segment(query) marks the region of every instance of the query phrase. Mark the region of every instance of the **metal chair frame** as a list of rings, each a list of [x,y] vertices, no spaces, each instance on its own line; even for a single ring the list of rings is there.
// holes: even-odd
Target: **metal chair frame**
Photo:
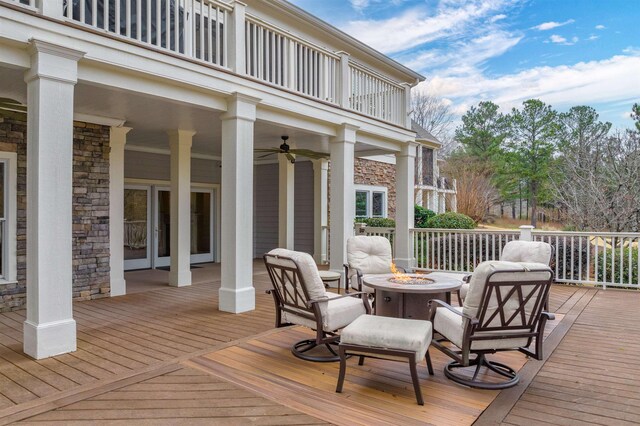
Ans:
[[[288,257],[265,254],[263,258],[273,288],[265,292],[272,295],[276,310],[276,317],[275,324],[276,328],[286,327],[294,324],[282,323],[282,313],[286,312],[315,322],[316,339],[305,339],[295,343],[291,350],[293,355],[301,359],[317,362],[336,362],[340,360],[338,353],[333,347],[339,343],[339,335],[336,330],[330,331],[325,331],[323,325],[323,318],[320,304],[325,303],[347,297],[357,297],[363,294],[359,292],[347,294],[331,298],[310,299],[304,278],[301,273],[297,262]],[[324,356],[313,356],[306,353],[323,344],[330,354]],[[293,263],[293,267],[275,264],[269,261],[272,259],[278,259]],[[361,297],[367,315],[372,312],[367,297]]]
[[[458,383],[471,387],[486,389],[502,389],[514,386],[518,383],[519,378],[516,371],[506,365],[488,360],[486,355],[515,349],[499,349],[477,350],[472,349],[473,342],[487,340],[527,338],[527,344],[517,350],[538,360],[543,360],[543,349],[544,331],[547,321],[555,319],[555,315],[542,311],[549,294],[553,276],[552,269],[548,268],[532,269],[526,273],[547,272],[550,277],[546,280],[504,281],[492,281],[492,278],[505,273],[514,273],[514,271],[495,271],[487,277],[477,317],[471,316],[459,311],[442,301],[436,299],[429,301],[429,318],[433,322],[437,308],[447,309],[463,318],[463,337],[461,350],[453,350],[443,344],[447,339],[433,340],[432,345],[453,359],[446,367],[444,372],[447,377]],[[489,383],[477,380],[480,370],[483,366],[507,378],[503,382]],[[469,366],[476,366],[473,378],[469,380],[456,373],[456,369]],[[505,311],[506,305],[515,296],[519,306],[511,314]],[[494,294],[498,302],[495,312],[488,314],[489,304]],[[527,318],[526,307],[531,300],[535,300],[534,306]],[[535,338],[535,351],[527,349]],[[528,292],[524,291],[524,287],[532,287]],[[491,325],[498,319],[498,325]],[[469,358],[473,354],[476,358]]]

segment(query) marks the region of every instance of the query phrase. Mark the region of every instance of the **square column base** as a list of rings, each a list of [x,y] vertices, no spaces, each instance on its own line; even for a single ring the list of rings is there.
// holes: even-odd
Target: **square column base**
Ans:
[[[110,296],[113,297],[119,296],[126,295],[126,280],[122,279],[111,279],[110,286]]]
[[[192,275],[190,270],[188,271],[181,271],[177,273],[170,272],[169,277],[169,285],[173,287],[184,287],[192,285]]]
[[[41,359],[76,351],[76,322],[72,319],[59,321],[42,324],[37,325],[25,320],[23,329],[24,341],[24,352],[35,359]]]
[[[236,313],[241,313],[255,310],[255,287],[246,287],[239,289],[221,288],[219,291],[219,310],[225,312]]]

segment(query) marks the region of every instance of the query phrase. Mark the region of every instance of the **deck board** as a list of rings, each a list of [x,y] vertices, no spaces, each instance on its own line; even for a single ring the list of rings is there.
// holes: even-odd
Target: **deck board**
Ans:
[[[78,352],[36,361],[22,354],[22,327],[25,311],[0,314],[0,424],[22,420],[30,424],[205,424],[305,424],[344,423],[344,412],[335,410],[336,404],[348,403],[350,424],[471,424],[493,400],[497,392],[476,391],[458,386],[445,379],[441,371],[448,360],[437,351],[432,351],[436,376],[429,378],[423,364],[420,374],[426,405],[417,407],[406,364],[368,359],[363,368],[350,364],[344,394],[334,394],[337,365],[310,364],[291,357],[290,343],[307,332],[299,329],[278,330],[266,337],[259,334],[273,328],[274,316],[272,298],[264,293],[269,281],[263,269],[255,269],[256,311],[238,315],[218,312],[219,266],[194,270],[194,286],[178,289],[163,285],[166,273],[145,271],[128,274],[126,281],[145,280],[144,289],[122,297],[73,303],[78,332]],[[564,421],[596,421],[598,415],[613,422],[638,422],[640,409],[628,407],[627,401],[640,407],[640,394],[633,384],[640,374],[640,368],[629,364],[635,360],[640,338],[635,329],[638,320],[625,315],[626,324],[608,320],[608,314],[618,304],[604,299],[624,299],[626,293],[607,292],[593,301],[598,305],[584,313],[529,389],[505,420],[505,424],[545,424],[554,415]],[[574,286],[553,286],[550,301],[551,310],[559,313],[559,320],[579,303],[587,290]],[[497,357],[517,367],[526,361],[520,354],[502,354]],[[610,373],[608,379],[600,379],[594,364]],[[583,365],[574,364],[581,344]],[[265,374],[265,370],[277,371],[277,378]],[[527,414],[536,405],[541,413]],[[588,338],[598,339],[584,347]],[[572,403],[578,414],[570,414]]]
[[[639,298],[637,293],[615,291],[599,291],[578,317],[572,327],[511,411],[504,420],[506,424],[522,424],[528,422],[543,421],[550,424],[573,424],[629,425],[640,423],[640,370],[637,363],[637,354],[640,349],[640,330],[636,327],[640,320]]]

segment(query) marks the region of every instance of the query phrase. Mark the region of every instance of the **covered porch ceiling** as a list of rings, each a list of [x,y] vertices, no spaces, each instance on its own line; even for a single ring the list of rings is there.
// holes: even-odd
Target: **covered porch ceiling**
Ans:
[[[133,128],[127,137],[127,146],[161,150],[169,148],[167,130],[178,129],[193,130],[197,132],[193,138],[192,153],[207,156],[217,157],[221,155],[221,116],[223,112],[192,105],[182,102],[114,88],[88,84],[81,81],[75,87],[75,114],[92,117],[125,121],[125,126]],[[282,136],[289,136],[289,144],[301,149],[308,149],[329,154],[329,136],[313,132],[300,127],[296,128],[258,119],[255,124],[255,137],[254,142],[256,148],[274,148],[280,145]],[[1,68],[3,77],[0,81],[0,97],[12,99],[26,104],[27,94],[23,70],[8,68]],[[391,153],[369,143],[358,140],[355,147],[356,156]]]

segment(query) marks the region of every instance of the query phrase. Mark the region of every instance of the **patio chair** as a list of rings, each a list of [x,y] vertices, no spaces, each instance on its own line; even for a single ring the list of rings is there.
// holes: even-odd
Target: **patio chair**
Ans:
[[[469,291],[462,307],[453,307],[437,299],[429,301],[429,317],[433,323],[434,331],[441,335],[443,339],[433,339],[432,345],[455,360],[446,366],[444,372],[446,376],[457,383],[476,388],[487,389],[503,389],[516,385],[519,379],[516,371],[507,365],[488,360],[487,355],[502,351],[519,351],[538,360],[543,359],[543,338],[546,321],[555,319],[553,315],[543,311],[543,306],[550,290],[553,274],[548,266],[538,263],[522,263],[499,261],[490,261],[479,264],[471,277]],[[479,378],[480,371],[483,366],[497,374],[502,381],[490,382]],[[459,369],[475,365],[475,370],[471,378],[461,373]],[[534,351],[528,349],[535,338]]]
[[[540,263],[545,265],[549,265],[553,256],[553,246],[545,242],[535,242],[514,240],[505,244],[500,256],[500,261],[519,262],[527,262]],[[458,292],[458,302],[461,307],[469,288],[468,280],[471,275],[466,276],[466,283],[462,285]]]
[[[316,264],[310,254],[282,249],[276,249],[264,255],[264,260],[273,288],[267,291],[273,298],[276,309],[276,327],[284,327],[290,325],[298,325],[310,328],[316,332],[316,339],[306,339],[295,343],[291,350],[294,356],[308,361],[325,362],[339,361],[338,351],[332,347],[339,343],[338,331],[348,325],[361,315],[370,313],[371,309],[367,297],[359,297],[362,293],[354,293],[342,295],[327,292],[319,274]],[[318,347],[324,347],[326,354],[320,354],[312,350]]]
[[[380,236],[354,236],[347,239],[347,262],[344,266],[345,270],[345,289],[348,294],[351,289],[373,295],[374,289],[363,284],[363,276],[366,274],[390,274],[393,261],[391,243],[387,238]]]

